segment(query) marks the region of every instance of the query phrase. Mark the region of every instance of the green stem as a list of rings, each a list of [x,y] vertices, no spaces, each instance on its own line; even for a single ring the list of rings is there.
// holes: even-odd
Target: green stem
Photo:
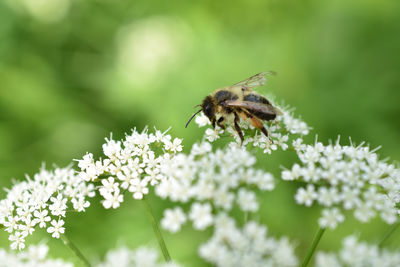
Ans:
[[[307,254],[303,261],[301,266],[304,267],[306,267],[310,261],[314,253],[316,248],[322,237],[325,231],[325,228],[322,228],[320,227],[317,233]]]
[[[152,224],[153,230],[156,236],[161,249],[164,257],[167,262],[169,262],[171,261],[171,257],[170,256],[164,240],[160,229],[156,220],[153,214],[149,203],[145,196],[143,198],[146,208],[148,214],[151,222]]]
[[[61,235],[61,239],[63,240],[64,244],[70,248],[78,258],[80,258],[87,267],[91,267],[91,265],[90,263],[82,253],[71,241],[65,234],[63,235]]]
[[[379,248],[382,248],[384,244],[387,240],[390,237],[400,224],[400,222],[395,223],[388,231],[387,231],[382,239],[378,245]]]

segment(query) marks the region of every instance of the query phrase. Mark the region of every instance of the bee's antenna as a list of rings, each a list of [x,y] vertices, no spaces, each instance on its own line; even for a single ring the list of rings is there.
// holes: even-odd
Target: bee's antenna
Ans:
[[[203,105],[199,104],[197,105],[193,106],[195,107],[201,107]]]
[[[202,111],[202,109],[200,109],[200,110],[193,114],[188,121],[185,126],[186,129],[187,127],[191,121],[198,113]]]

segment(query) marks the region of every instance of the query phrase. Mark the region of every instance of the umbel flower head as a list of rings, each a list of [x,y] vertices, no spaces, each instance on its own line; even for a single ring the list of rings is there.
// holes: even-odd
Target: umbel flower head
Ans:
[[[285,236],[280,239],[276,239],[267,235],[267,227],[251,220],[245,224],[242,229],[238,228],[235,224],[235,220],[223,214],[217,216],[213,235],[206,243],[201,245],[199,249],[199,255],[207,261],[218,267],[245,266],[263,267],[274,266],[288,267],[297,266],[298,262],[294,252],[294,247]]]
[[[155,249],[146,247],[140,247],[134,250],[129,249],[125,247],[120,247],[120,248],[107,252],[106,256],[103,262],[96,265],[98,267],[116,267],[114,266],[123,267],[180,267],[180,265],[173,261],[167,263],[159,262],[159,254]]]
[[[78,212],[83,212],[90,204],[87,197],[94,197],[94,186],[85,182],[80,176],[76,175],[74,170],[70,167],[64,168],[57,168],[53,171],[49,171],[43,168],[31,178],[27,176],[27,180],[22,182],[16,183],[11,189],[7,190],[7,198],[0,201],[0,223],[10,235],[8,240],[12,241],[11,246],[12,249],[23,249],[25,246],[25,238],[34,232],[36,227],[45,228],[54,238],[58,238],[65,232],[64,221],[68,207]]]
[[[99,267],[147,267],[180,267],[180,265],[173,261],[166,263],[160,262],[158,253],[154,248],[140,247],[133,250],[125,247],[121,247],[117,249],[108,251],[104,260],[103,261],[93,265]],[[48,256],[49,247],[45,244],[40,244],[38,245],[31,245],[24,251],[19,253],[9,252],[1,248],[0,249],[0,266],[30,267],[34,266],[41,267],[73,267],[74,263],[67,262],[61,259],[50,259]]]
[[[248,152],[244,147],[234,143],[223,149],[218,149],[213,152],[210,143],[205,142],[194,145],[189,155],[181,153],[163,164],[162,168],[162,172],[167,178],[156,186],[156,194],[162,198],[168,198],[174,202],[192,202],[188,218],[193,222],[194,229],[202,230],[213,224],[214,214],[219,211],[229,212],[236,204],[243,212],[255,212],[259,209],[259,204],[256,197],[256,190],[269,191],[274,188],[274,182],[272,174],[254,168],[256,161],[255,157]],[[174,232],[178,231],[183,223],[187,222],[187,217],[181,208],[169,209],[164,212],[164,217],[161,223],[164,228]]]
[[[274,121],[267,122],[263,121],[263,125],[267,130],[269,134],[269,138],[258,130],[256,130],[248,120],[241,120],[239,125],[244,132],[244,140],[243,145],[251,144],[264,150],[262,151],[269,154],[273,151],[279,148],[285,150],[289,147],[291,139],[308,135],[310,128],[305,122],[300,119],[294,117],[293,113],[290,109],[282,107],[278,107],[282,111],[282,115],[277,116]],[[209,142],[213,142],[223,136],[223,134],[228,133],[228,135],[233,137],[238,144],[242,143],[239,136],[234,128],[233,120],[228,118],[225,131],[218,127],[214,129],[210,127],[205,130],[205,137]],[[196,117],[195,121],[200,127],[211,126],[209,119],[201,112],[200,115]]]
[[[95,161],[92,153],[87,153],[81,160],[77,160],[80,169],[79,176],[86,181],[96,182],[100,182],[99,189],[99,194],[104,197],[103,206],[106,208],[118,208],[123,200],[123,192],[128,191],[132,193],[133,198],[140,199],[149,192],[149,185],[153,186],[166,178],[161,171],[161,166],[173,156],[177,152],[182,151],[182,140],[178,138],[172,140],[171,136],[158,130],[150,134],[146,128],[140,133],[134,129],[130,135],[126,135],[125,139],[120,141],[116,141],[111,138],[107,139],[103,147],[105,158]]]
[[[38,266],[47,267],[45,266],[52,267],[71,267],[75,266],[72,263],[66,262],[61,259],[52,259],[46,258],[49,250],[48,246],[44,244],[39,245],[30,245],[26,251],[20,253],[10,252],[0,248],[0,258],[1,266],[8,266],[27,267]]]
[[[388,267],[393,267],[400,266],[400,251],[390,251],[386,249],[382,249],[375,245],[364,242],[360,242],[354,234],[343,239],[342,248],[338,253],[317,252],[315,266],[318,267],[327,267],[325,266],[334,267],[348,266],[357,267],[373,266]]]
[[[345,221],[341,210],[352,210],[355,217],[362,222],[368,222],[378,214],[386,222],[390,224],[396,222],[399,218],[400,188],[400,170],[393,165],[379,159],[378,155],[367,146],[362,144],[357,147],[353,145],[345,146],[339,145],[339,138],[336,143],[327,145],[317,142],[313,145],[305,145],[298,141],[294,143],[300,162],[293,165],[291,169],[282,171],[282,179],[290,181],[299,181],[306,184],[297,190],[295,197],[297,203],[310,207],[315,201],[324,207],[319,223],[321,227],[335,228],[339,222]]]

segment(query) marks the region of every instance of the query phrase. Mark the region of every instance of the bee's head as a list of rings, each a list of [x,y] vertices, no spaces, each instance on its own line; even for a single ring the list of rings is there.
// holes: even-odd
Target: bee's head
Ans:
[[[202,108],[203,113],[208,117],[211,122],[215,121],[215,104],[213,99],[211,96],[207,96],[203,101],[201,106]]]
[[[215,126],[215,119],[216,121],[215,115],[214,102],[211,96],[207,96],[203,101],[201,105],[196,105],[201,107],[201,109],[197,111],[197,112],[193,114],[186,124],[185,128],[188,126],[190,122],[199,112],[203,111],[203,113],[209,118],[214,128]]]

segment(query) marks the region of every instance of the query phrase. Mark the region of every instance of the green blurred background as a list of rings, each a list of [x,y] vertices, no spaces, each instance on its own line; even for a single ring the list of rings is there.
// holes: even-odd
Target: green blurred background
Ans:
[[[221,1],[37,0],[1,0],[0,8],[0,186],[10,187],[13,179],[22,180],[25,174],[35,174],[42,164],[64,166],[88,151],[100,156],[103,139],[112,132],[116,139],[134,127],[141,129],[146,125],[165,129],[172,125],[171,134],[183,138],[186,151],[202,136],[203,131],[193,124],[186,130],[184,124],[202,98],[216,88],[229,85],[261,71],[272,70],[278,72],[260,92],[274,94],[277,99],[296,108],[296,112],[314,129],[307,141],[312,142],[316,133],[321,141],[335,140],[339,133],[346,144],[349,136],[357,143],[367,141],[373,148],[382,144],[381,155],[397,161],[400,157],[400,51],[400,2],[396,0],[324,1],[313,0],[303,1],[275,0]],[[133,248],[141,244],[157,247],[143,204],[126,196],[126,202],[117,210],[105,210],[95,201],[85,214],[70,214],[67,219],[67,230],[74,241],[90,259],[101,258],[107,250],[123,243]],[[297,242],[297,255],[303,256],[317,228],[318,209],[308,209],[295,205],[293,197],[296,185],[279,182],[275,191],[259,196],[263,201],[258,219],[267,224],[270,233],[277,236],[288,235]],[[328,231],[321,242],[321,249],[337,249],[343,236],[356,232],[365,240],[379,241],[388,227],[378,219],[367,225],[359,225],[349,213],[347,221],[334,231]],[[204,265],[196,256],[196,245],[206,240],[209,233],[194,232],[187,225],[182,233],[175,235],[166,234],[166,240],[173,258],[188,266]],[[278,152],[271,156],[259,155],[259,165],[279,177],[281,166],[289,166],[296,157]],[[80,263],[60,241],[47,238],[51,255]],[[169,203],[163,203],[152,197],[151,201],[158,216]],[[400,230],[388,242],[388,247],[399,248]],[[35,242],[47,237],[46,233],[38,231],[27,240]],[[0,245],[8,248],[7,233],[0,232]]]

